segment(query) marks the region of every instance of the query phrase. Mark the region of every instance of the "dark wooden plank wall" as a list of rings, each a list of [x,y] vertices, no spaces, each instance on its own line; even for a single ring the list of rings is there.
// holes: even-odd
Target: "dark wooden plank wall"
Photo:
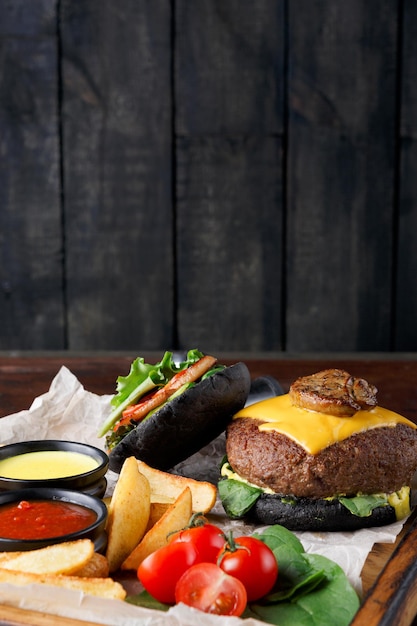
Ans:
[[[416,233],[417,229],[417,36],[417,4],[407,0],[192,0],[0,0],[0,350],[153,350],[194,347],[216,351],[417,351]]]
[[[60,177],[60,152],[58,108],[58,53],[56,29],[56,11],[51,0],[28,2],[8,2],[1,0],[0,5],[0,283],[0,347],[4,349],[15,348],[37,349],[63,346],[65,339],[65,319],[63,282]]]
[[[400,78],[401,112],[399,138],[400,157],[398,239],[397,244],[398,264],[395,307],[395,345],[398,350],[415,350],[417,343],[417,247],[416,243],[417,223],[417,63],[417,3],[405,0],[404,5],[404,29],[402,47],[402,62]]]
[[[172,89],[171,70],[172,20],[170,3],[166,0],[82,1],[65,0],[61,2],[62,110],[63,180],[64,184],[65,254],[68,347],[75,349],[121,349],[173,345],[172,324],[174,312],[174,262],[172,152]]]
[[[292,348],[317,350],[335,347],[370,350],[388,350],[392,347],[394,247],[393,230],[395,215],[397,104],[398,2],[324,2],[304,0],[289,3],[290,97],[289,117],[287,321],[287,342]]]

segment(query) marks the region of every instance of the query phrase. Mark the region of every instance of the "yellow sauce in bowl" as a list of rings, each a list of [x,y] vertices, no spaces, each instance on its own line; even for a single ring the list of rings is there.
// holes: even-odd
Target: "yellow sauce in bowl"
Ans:
[[[45,450],[25,453],[0,460],[0,477],[22,480],[33,480],[54,479],[79,475],[93,470],[98,467],[99,463],[95,458],[76,452],[60,450]]]

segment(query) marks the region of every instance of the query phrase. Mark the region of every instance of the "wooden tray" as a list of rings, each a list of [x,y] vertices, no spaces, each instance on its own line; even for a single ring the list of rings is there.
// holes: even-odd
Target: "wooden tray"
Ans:
[[[364,567],[362,578],[366,595],[360,608],[350,626],[408,626],[414,623],[417,612],[417,515],[414,513],[400,534],[394,547],[383,545],[376,545],[370,554]],[[381,561],[386,558],[385,565],[381,567]]]

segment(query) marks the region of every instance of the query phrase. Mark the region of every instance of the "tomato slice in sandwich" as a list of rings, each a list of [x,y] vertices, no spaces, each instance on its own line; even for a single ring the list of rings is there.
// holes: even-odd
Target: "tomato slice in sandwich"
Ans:
[[[205,355],[195,363],[174,375],[164,386],[150,392],[136,404],[126,408],[122,413],[122,417],[116,425],[114,429],[115,433],[121,426],[124,426],[132,422],[139,422],[145,418],[149,413],[165,403],[178,391],[185,385],[197,381],[214,366],[217,360],[214,356]]]

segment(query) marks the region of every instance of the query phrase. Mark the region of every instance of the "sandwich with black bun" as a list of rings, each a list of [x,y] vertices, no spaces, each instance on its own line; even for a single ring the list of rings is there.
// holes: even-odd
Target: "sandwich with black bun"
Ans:
[[[112,409],[98,435],[106,438],[106,446],[109,456],[109,469],[119,472],[126,457],[133,456],[159,470],[168,470],[200,450],[223,432],[235,413],[244,406],[250,390],[251,382],[249,370],[244,363],[237,363],[227,367],[218,363],[216,358],[194,349],[188,351],[184,360],[175,360],[173,352],[166,351],[159,363],[151,364],[145,363],[142,357],[135,359],[127,376],[118,376],[116,384],[116,392],[111,401]]]
[[[226,431],[226,457],[222,466],[219,493],[226,513],[233,518],[247,518],[261,524],[280,524],[291,530],[342,531],[385,525],[406,517],[410,512],[410,486],[417,467],[417,425],[399,414],[378,406],[375,386],[340,369],[329,369],[295,380],[288,393],[250,405],[237,412]]]

